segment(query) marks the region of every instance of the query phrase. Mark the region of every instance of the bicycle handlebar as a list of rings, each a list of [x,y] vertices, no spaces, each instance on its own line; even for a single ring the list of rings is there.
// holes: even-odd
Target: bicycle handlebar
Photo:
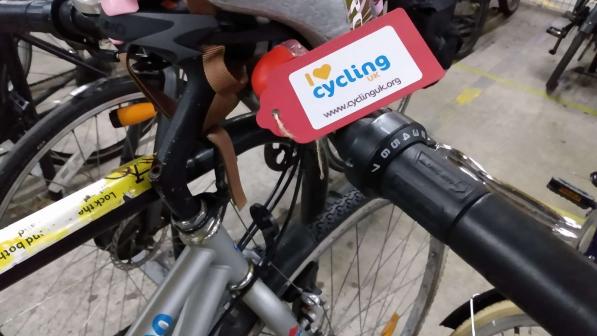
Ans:
[[[442,241],[479,272],[503,294],[514,302],[553,335],[597,335],[597,291],[593,290],[597,274],[597,268],[573,249],[557,239],[549,229],[499,194],[493,193],[480,182],[449,160],[421,135],[418,140],[404,140],[407,133],[412,139],[415,128],[420,135],[422,129],[405,116],[394,113],[386,113],[380,116],[363,119],[341,131],[333,140],[339,152],[349,164],[347,175],[353,184],[365,192],[391,200],[433,235]]]
[[[0,33],[24,33],[29,32],[56,33],[74,41],[83,41],[90,38],[104,38],[97,24],[97,16],[83,14],[77,11],[73,6],[70,1],[60,0],[7,1],[0,0]]]

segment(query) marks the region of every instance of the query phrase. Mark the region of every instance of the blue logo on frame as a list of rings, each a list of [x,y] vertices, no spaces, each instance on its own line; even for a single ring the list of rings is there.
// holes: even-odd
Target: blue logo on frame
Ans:
[[[152,322],[152,328],[155,335],[144,335],[147,336],[161,336],[166,335],[166,333],[173,324],[173,318],[170,316],[166,314],[159,314],[154,317],[154,318]]]

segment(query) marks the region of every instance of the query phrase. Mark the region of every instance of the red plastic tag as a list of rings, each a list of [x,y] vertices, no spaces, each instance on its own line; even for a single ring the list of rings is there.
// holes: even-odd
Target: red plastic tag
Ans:
[[[261,106],[257,116],[257,122],[261,127],[269,129],[277,135],[290,137],[300,143],[311,142],[359,119],[366,115],[440,79],[445,72],[433,55],[404,10],[397,9],[368,23],[276,68],[268,79],[266,88],[260,98]]]

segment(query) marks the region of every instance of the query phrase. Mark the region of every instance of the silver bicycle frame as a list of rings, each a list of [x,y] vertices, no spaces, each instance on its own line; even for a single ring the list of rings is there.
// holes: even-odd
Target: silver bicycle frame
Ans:
[[[222,226],[217,233],[200,245],[186,247],[165,280],[152,296],[144,310],[127,332],[127,336],[166,335],[202,336],[208,334],[215,322],[216,313],[222,305],[228,289],[232,286],[242,283],[253,276],[251,266]],[[297,322],[289,307],[280,300],[259,278],[242,296],[243,301],[258,315],[268,328],[278,335],[300,335]]]

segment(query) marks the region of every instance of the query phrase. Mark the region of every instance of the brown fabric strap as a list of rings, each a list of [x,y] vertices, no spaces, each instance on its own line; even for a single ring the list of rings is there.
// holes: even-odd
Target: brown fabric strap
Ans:
[[[206,77],[215,94],[204,121],[203,134],[207,133],[207,137],[217,148],[224,165],[230,193],[232,199],[238,208],[242,208],[246,203],[246,197],[240,179],[237,162],[237,158],[229,134],[217,124],[225,119],[238,104],[238,92],[244,88],[248,82],[248,75],[244,66],[233,67],[226,64],[225,59],[225,46],[203,46],[202,51],[202,61]],[[139,88],[155,106],[157,110],[169,116],[174,114],[176,107],[176,103],[162,92],[147,85],[135,74],[130,65],[130,61],[127,55],[125,64],[129,73]],[[191,14],[212,15],[216,14],[217,8],[206,0],[188,0],[187,5]]]
[[[237,163],[237,159],[232,142],[226,130],[220,126],[213,126],[208,132],[207,136],[208,140],[214,144],[217,149],[224,164],[230,195],[234,203],[239,209],[243,207],[247,201],[240,179]]]
[[[190,12],[194,14],[208,15],[212,15],[216,14],[217,8],[207,0],[187,0],[187,5]]]
[[[214,98],[208,110],[203,130],[207,130],[221,121],[235,108],[238,103],[237,93],[248,83],[248,77],[245,68],[232,69],[226,65],[224,60],[225,50],[224,46],[208,46],[203,48],[203,63],[206,77],[215,94]]]
[[[226,49],[222,46],[205,46],[202,51],[204,68],[206,77],[215,94],[204,122],[204,132],[207,132],[207,137],[218,149],[224,165],[230,193],[232,199],[239,209],[243,207],[246,203],[246,199],[244,191],[242,187],[238,170],[237,159],[231,140],[227,132],[217,124],[226,118],[237,105],[239,100],[237,94],[248,82],[248,77],[244,67],[237,69],[232,69],[226,65],[224,57]]]
[[[224,94],[229,93],[236,93],[242,89],[248,82],[248,77],[244,66],[235,67],[229,66],[225,63],[225,46],[204,46],[202,49],[203,61],[206,78],[215,92]]]

